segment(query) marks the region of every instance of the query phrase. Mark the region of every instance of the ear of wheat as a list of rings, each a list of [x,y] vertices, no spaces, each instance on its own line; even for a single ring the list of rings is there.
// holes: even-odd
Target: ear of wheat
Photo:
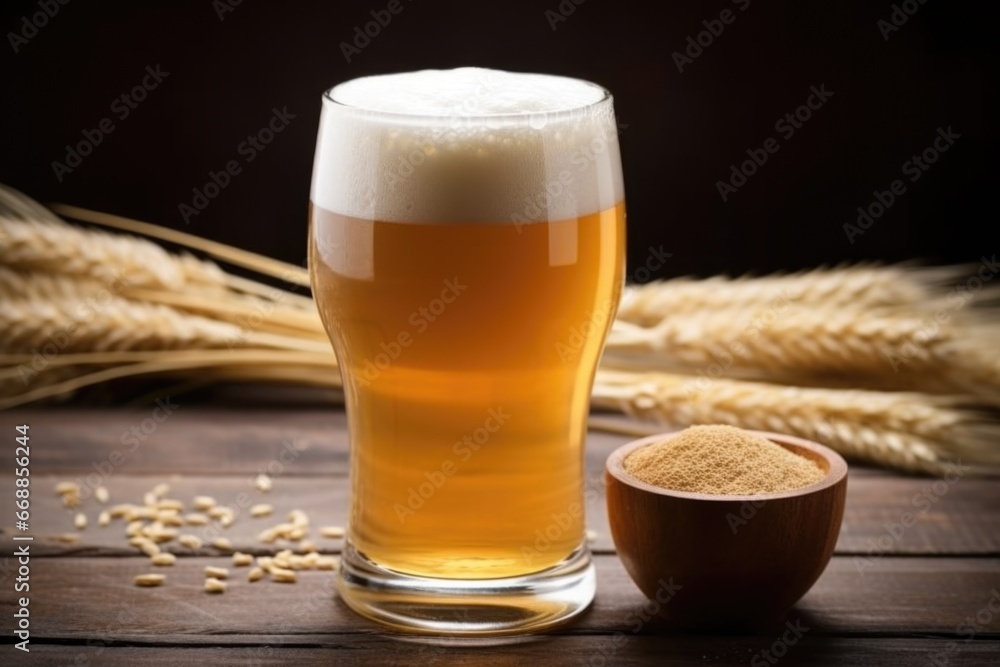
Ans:
[[[964,275],[963,267],[869,266],[845,266],[834,269],[822,269],[787,275],[732,279],[720,276],[704,279],[682,278],[631,286],[624,291],[618,311],[619,320],[648,327],[682,314],[728,310],[738,307],[760,310],[777,307],[786,302],[829,310],[844,307],[864,310],[905,308],[922,312],[955,285]],[[999,286],[979,295],[980,299],[996,296]]]
[[[998,403],[1000,364],[997,357],[997,290],[984,288],[955,302],[949,289],[965,275],[962,267],[857,266],[758,278],[665,281],[627,289],[593,388],[593,405],[669,427],[721,423],[794,434],[820,441],[853,458],[911,471],[936,472],[950,459],[998,465],[998,421],[973,408]],[[191,385],[214,381],[295,383],[340,391],[341,375],[311,298],[295,291],[309,282],[305,269],[155,225],[63,205],[53,206],[60,213],[116,232],[71,226],[25,196],[0,185],[0,396],[0,410],[65,395],[84,387],[131,376],[154,375]],[[209,259],[171,252],[138,235],[169,242],[283,283],[281,288],[230,274]],[[631,433],[642,427],[594,418],[591,426]]]
[[[987,422],[981,414],[961,409],[954,400],[920,394],[808,388],[662,373],[634,373],[615,371],[598,371],[591,403],[596,406],[622,411],[634,417],[670,426],[701,424],[725,424],[766,431],[786,433],[821,442],[852,458],[912,471],[939,472],[945,461],[974,453],[972,459],[993,465],[1000,465],[1000,451],[994,446],[1000,435],[1000,426]]]

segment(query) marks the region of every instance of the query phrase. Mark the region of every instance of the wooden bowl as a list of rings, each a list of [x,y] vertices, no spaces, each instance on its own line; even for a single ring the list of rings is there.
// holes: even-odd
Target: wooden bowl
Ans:
[[[790,491],[750,496],[716,495],[669,490],[643,483],[624,471],[623,460],[636,449],[671,438],[674,434],[655,435],[621,446],[608,457],[605,474],[610,525],[617,552],[632,579],[651,601],[657,601],[660,615],[672,623],[695,628],[765,625],[779,619],[815,582],[831,559],[842,521],[847,481],[847,465],[841,456],[823,445],[791,436],[765,432],[750,431],[816,463],[826,472],[821,482]]]

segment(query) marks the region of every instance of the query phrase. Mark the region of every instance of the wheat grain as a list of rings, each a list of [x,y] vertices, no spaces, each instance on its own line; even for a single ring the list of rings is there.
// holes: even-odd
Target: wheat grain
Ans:
[[[151,563],[155,566],[171,566],[175,564],[177,559],[173,553],[161,552],[151,556]]]
[[[199,549],[203,543],[201,539],[194,535],[190,534],[182,534],[176,539],[181,545],[194,550]]]
[[[211,509],[216,506],[217,503],[215,499],[209,496],[205,496],[195,496],[192,502],[194,508],[203,511]]]
[[[145,587],[154,587],[162,585],[166,579],[165,575],[159,574],[143,574],[135,577],[134,580],[135,585]]]
[[[232,564],[237,567],[248,566],[252,565],[254,558],[251,554],[237,551],[232,554]]]
[[[271,515],[273,511],[272,505],[266,504],[258,504],[250,507],[249,511],[251,516],[256,518],[265,517]]]
[[[233,551],[233,547],[231,542],[228,538],[222,537],[218,537],[213,540],[211,544],[215,548],[221,551]]]
[[[345,533],[345,529],[340,526],[324,526],[319,529],[320,536],[325,538],[336,539],[344,537]]]
[[[267,493],[271,491],[273,483],[270,477],[264,473],[260,473],[255,477],[254,482],[255,488],[262,493]]]
[[[1000,427],[983,423],[978,415],[956,408],[952,402],[916,394],[807,388],[656,373],[631,373],[599,371],[592,400],[595,406],[615,408],[636,417],[678,427],[700,424],[725,424],[758,430],[792,434],[827,444],[843,454],[862,460],[913,471],[940,471],[942,462],[949,457],[997,462],[997,453],[988,446],[1000,433]]]
[[[204,590],[209,593],[216,594],[225,593],[227,586],[226,582],[214,577],[209,577],[205,579]]]

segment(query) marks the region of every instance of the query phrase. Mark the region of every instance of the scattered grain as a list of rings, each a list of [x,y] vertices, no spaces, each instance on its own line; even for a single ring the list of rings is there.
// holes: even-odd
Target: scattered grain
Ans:
[[[226,582],[213,577],[208,577],[205,581],[204,586],[204,590],[209,593],[216,594],[225,593],[227,586]]]
[[[333,539],[343,538],[345,534],[345,529],[340,526],[324,526],[319,529],[321,537]]]
[[[273,486],[271,478],[264,473],[260,473],[255,479],[255,486],[259,492],[264,493],[270,492]]]
[[[177,539],[181,545],[191,549],[199,549],[203,544],[202,540],[197,536],[190,534],[182,534]]]
[[[155,566],[173,566],[177,559],[174,554],[166,552],[162,552],[151,556],[151,563]]]
[[[249,566],[253,564],[254,558],[252,554],[236,551],[232,556],[232,564],[237,567]]]
[[[268,516],[272,514],[273,510],[272,506],[268,504],[256,504],[258,505],[253,505],[250,509],[251,516],[257,518],[264,517]]]
[[[228,538],[222,537],[218,537],[212,541],[211,545],[215,548],[222,551],[233,551],[233,547],[231,542]]]
[[[156,504],[156,508],[159,510],[173,510],[180,512],[184,510],[184,504],[182,501],[175,499],[161,499]]]
[[[208,510],[215,506],[217,504],[215,499],[209,496],[196,496],[192,501],[195,509],[203,511]]]
[[[161,574],[143,574],[135,577],[134,580],[135,585],[145,587],[154,587],[162,585],[165,580],[165,575]]]
[[[273,581],[280,583],[297,583],[297,575],[294,570],[277,567],[272,567],[270,573]]]

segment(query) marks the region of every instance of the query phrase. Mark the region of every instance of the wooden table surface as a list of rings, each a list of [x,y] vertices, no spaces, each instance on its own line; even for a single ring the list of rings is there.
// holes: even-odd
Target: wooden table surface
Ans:
[[[4,642],[0,665],[251,665],[255,664],[336,665],[516,665],[523,664],[574,665],[1000,665],[1000,498],[996,479],[963,475],[953,484],[857,466],[851,468],[845,517],[835,556],[818,582],[777,626],[742,634],[701,634],[678,630],[644,614],[644,598],[625,573],[610,538],[603,496],[588,506],[588,526],[598,533],[592,544],[598,571],[598,593],[592,608],[576,622],[556,632],[519,643],[487,647],[443,646],[400,641],[346,608],[332,591],[330,571],[301,572],[298,584],[245,581],[246,570],[234,568],[228,592],[213,596],[202,591],[204,566],[229,566],[229,557],[209,547],[193,550],[169,543],[178,560],[172,568],[157,568],[127,543],[121,521],[98,527],[99,502],[89,496],[80,507],[90,521],[77,544],[61,544],[51,536],[74,532],[72,511],[63,508],[53,488],[59,481],[78,480],[86,487],[99,479],[111,491],[111,503],[136,502],[159,481],[171,484],[170,495],[188,503],[196,495],[213,495],[220,503],[267,502],[275,507],[275,516],[261,520],[244,511],[224,533],[238,550],[264,554],[278,549],[258,542],[255,535],[297,507],[308,512],[313,526],[346,522],[348,450],[344,414],[335,407],[234,408],[179,404],[169,414],[143,409],[32,408],[0,413],[0,431],[13,455],[16,423],[30,425],[31,517],[27,532],[14,528],[14,456],[9,456],[3,473],[3,555],[0,572]],[[591,432],[587,445],[588,483],[603,492],[601,469],[610,450],[629,439]],[[16,650],[12,616],[22,595],[30,599],[30,654]],[[14,549],[30,544],[29,593],[14,591],[19,574]],[[168,575],[160,588],[136,588],[133,576],[154,570]],[[260,495],[250,482],[263,469],[273,477],[273,491]],[[323,552],[338,553],[340,541],[316,538]],[[34,540],[13,542],[14,534]]]

